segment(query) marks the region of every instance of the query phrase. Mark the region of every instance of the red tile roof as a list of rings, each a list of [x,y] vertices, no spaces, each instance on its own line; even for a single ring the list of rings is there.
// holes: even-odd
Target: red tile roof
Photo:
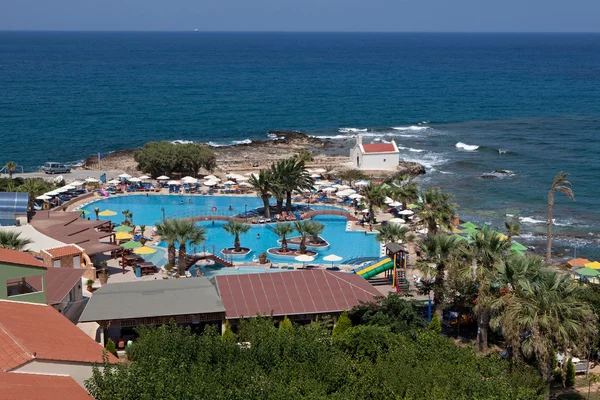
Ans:
[[[276,273],[267,273],[236,275],[222,275],[216,277],[216,283],[226,310],[226,315],[228,319],[262,315],[291,315],[339,312],[350,309],[361,302],[373,301],[375,297],[381,295],[376,289],[359,275],[321,270],[307,270]]]
[[[89,400],[93,398],[78,384],[70,376],[44,375],[40,374],[10,373],[0,372],[0,400],[62,400],[66,399],[73,400]]]
[[[80,268],[48,268],[45,275],[46,279],[46,285],[45,289],[46,293],[46,302],[50,305],[60,303],[76,284],[80,283],[82,275],[85,273],[85,270]],[[28,277],[26,281],[38,291],[42,291],[42,281],[40,276]]]
[[[3,262],[13,264],[31,266],[36,267],[45,268],[42,262],[30,254],[28,253],[15,250],[4,249],[0,249],[0,262]]]
[[[67,256],[79,255],[82,253],[82,249],[75,245],[71,244],[69,245],[43,250],[55,258],[59,258]]]
[[[380,144],[363,144],[362,146],[364,150],[365,153],[370,153],[391,152],[395,152],[396,150],[393,144],[389,143],[382,143]]]
[[[53,308],[49,306],[8,301],[0,301],[0,371],[4,372],[9,371],[33,359],[59,361],[82,362],[87,363],[102,362],[102,347]],[[109,354],[109,362],[117,362],[116,358]]]

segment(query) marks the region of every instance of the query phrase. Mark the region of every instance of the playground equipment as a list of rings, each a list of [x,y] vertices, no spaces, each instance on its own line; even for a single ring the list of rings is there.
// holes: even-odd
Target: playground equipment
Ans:
[[[406,277],[406,269],[408,258],[408,251],[399,244],[393,243],[386,244],[386,256],[372,263],[354,269],[353,272],[367,280],[385,272],[385,279],[395,288],[397,292],[407,292],[409,289],[409,283]]]

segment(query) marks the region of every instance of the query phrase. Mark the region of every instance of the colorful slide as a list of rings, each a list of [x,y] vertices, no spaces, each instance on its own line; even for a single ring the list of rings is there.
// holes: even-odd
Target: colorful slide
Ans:
[[[364,266],[354,269],[354,272],[359,275],[365,279],[369,279],[385,271],[392,269],[394,266],[393,260],[389,257],[385,257],[380,259],[372,264]]]

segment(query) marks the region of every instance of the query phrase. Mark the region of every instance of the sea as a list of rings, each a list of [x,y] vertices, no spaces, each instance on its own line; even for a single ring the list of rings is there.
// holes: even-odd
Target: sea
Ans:
[[[364,142],[397,141],[403,159],[423,163],[428,170],[421,184],[439,186],[453,194],[462,219],[502,227],[504,219],[520,221],[523,241],[540,249],[545,235],[548,189],[558,171],[569,172],[576,201],[557,193],[554,210],[557,238],[554,248],[566,259],[574,256],[600,259],[600,34],[346,33],[54,32],[0,32],[0,164],[12,159],[26,170],[36,170],[45,160],[75,163],[90,155],[135,147],[157,140],[205,142],[215,146],[267,139],[268,130],[293,129],[348,145],[360,131]]]

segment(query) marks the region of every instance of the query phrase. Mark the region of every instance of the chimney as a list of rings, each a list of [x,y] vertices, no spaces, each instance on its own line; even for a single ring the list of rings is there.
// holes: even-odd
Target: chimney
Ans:
[[[362,138],[360,134],[357,134],[356,137],[356,144],[360,146],[362,146]]]

